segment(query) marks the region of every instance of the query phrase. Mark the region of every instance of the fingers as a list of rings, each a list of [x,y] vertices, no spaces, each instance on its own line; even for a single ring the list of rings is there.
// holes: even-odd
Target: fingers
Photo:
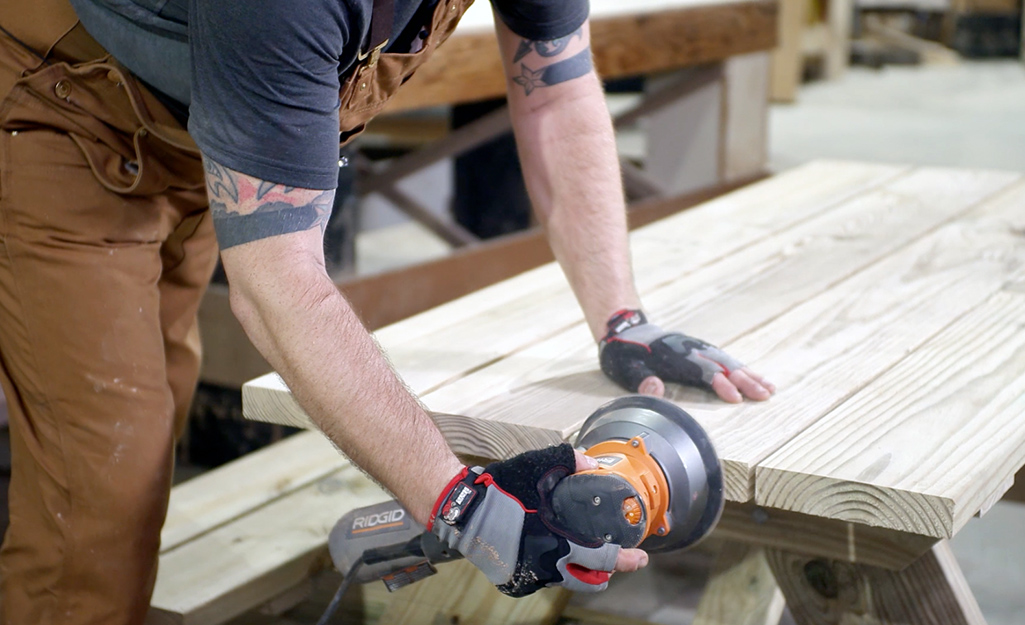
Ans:
[[[743,401],[743,396],[737,388],[722,372],[715,374],[712,381],[712,388],[720,399],[729,403],[739,403]]]
[[[763,401],[769,399],[775,391],[775,386],[765,380],[745,367],[734,371],[728,377],[722,373],[718,373],[713,377],[712,388],[721,399],[730,403],[739,403],[746,397],[758,401]]]
[[[597,469],[599,465],[595,459],[582,453],[580,450],[574,450],[576,461],[576,465],[575,472],[579,472]]]
[[[664,397],[665,386],[662,380],[656,376],[652,375],[645,378],[638,387],[637,391],[639,394],[657,397]]]
[[[648,563],[648,554],[644,551],[640,549],[621,549],[617,557],[615,568],[615,572],[632,572],[645,567]]]
[[[745,367],[741,370],[768,391],[770,395],[775,393],[776,389],[775,385],[768,381],[763,377]]]

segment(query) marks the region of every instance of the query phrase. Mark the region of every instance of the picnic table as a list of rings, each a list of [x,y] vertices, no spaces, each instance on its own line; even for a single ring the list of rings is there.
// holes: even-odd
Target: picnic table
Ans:
[[[818,160],[633,231],[631,238],[637,283],[650,318],[719,344],[779,385],[770,402],[729,405],[702,391],[671,386],[667,396],[694,416],[712,436],[723,462],[728,506],[715,534],[727,542],[699,610],[699,622],[752,610],[766,623],[778,619],[783,597],[798,623],[984,623],[983,618],[946,541],[1005,494],[1025,461],[1025,176],[1019,173]],[[594,408],[623,393],[600,373],[594,343],[560,269],[551,263],[380,330],[375,335],[406,382],[427,404],[454,451],[470,456],[496,459],[570,438]],[[327,532],[344,511],[388,497],[331,448],[319,433],[307,431],[239,462],[232,493],[201,486],[174,494],[164,541],[198,524],[214,528],[164,551],[154,604],[172,613],[197,584],[211,593],[229,576],[242,593],[264,598],[303,582],[323,556]],[[280,379],[274,373],[249,382],[243,389],[246,417],[298,426],[311,425]]]

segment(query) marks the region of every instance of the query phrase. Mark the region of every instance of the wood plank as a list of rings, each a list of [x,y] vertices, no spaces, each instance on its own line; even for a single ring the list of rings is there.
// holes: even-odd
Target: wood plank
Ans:
[[[591,16],[591,36],[595,67],[602,77],[608,79],[647,74],[722,60],[730,56],[773,48],[776,37],[776,1],[758,0],[749,2],[705,3],[631,15]],[[439,105],[468,102],[505,96],[506,80],[494,33],[476,30],[465,34],[459,32],[437,50],[430,59],[396,95],[386,110],[390,113]]]
[[[1023,469],[1018,471],[1014,479],[1014,483],[1004,496],[1004,500],[1025,503],[1025,469]]]
[[[1025,462],[1025,334],[1025,293],[1002,290],[975,307],[789,443],[756,469],[756,501],[765,505],[940,537],[952,537],[971,517],[1001,496]],[[960,257],[965,266],[974,266],[974,273],[959,280],[993,282],[991,264],[999,267],[996,278],[1016,268],[1025,277],[1025,250],[1015,229],[1025,226],[1020,208],[1025,198],[1025,184],[1014,194],[1005,196],[1008,210],[973,230],[966,227],[960,234],[973,245],[937,262],[947,264]],[[1018,238],[1018,250],[999,239]],[[945,242],[957,245],[952,236]],[[956,289],[950,282],[943,288]]]
[[[925,556],[903,571],[896,572],[865,566],[811,559],[775,550],[767,550],[767,559],[785,596],[792,615],[798,625],[985,625],[985,620],[946,542],[941,542]]]
[[[734,192],[692,210],[638,230],[631,236],[635,250],[634,269],[641,292],[647,292],[672,281],[682,273],[691,272],[830,210],[835,205],[901,176],[907,170],[900,167],[819,161]],[[421,394],[548,336],[563,327],[582,323],[582,316],[557,266],[552,263],[378,331],[377,337],[398,370],[415,393]],[[244,404],[247,417],[275,419],[276,411],[268,411]],[[474,346],[438,356],[436,346],[453,344]],[[289,415],[288,422],[309,422],[301,415]],[[666,262],[667,254],[676,251],[674,262]],[[508,314],[517,320],[511,329]],[[589,353],[587,363],[592,364],[593,354]]]
[[[509,235],[456,251],[441,259],[379,274],[341,280],[336,283],[369,330],[376,330],[552,261],[553,257],[544,232],[539,227],[528,231]],[[230,310],[227,286],[211,284],[200,306],[199,316],[204,348],[201,378],[204,382],[239,389],[246,381],[268,373],[271,368],[252,344]],[[765,175],[758,175],[675,197],[631,204],[628,216],[631,228],[637,228],[760,180]]]
[[[826,17],[830,34],[828,47],[825,53],[824,73],[827,80],[834,80],[841,78],[849,66],[851,33],[854,8],[852,0],[829,0],[826,6]]]
[[[750,503],[742,504],[728,502],[721,519],[712,536],[721,540],[777,549],[792,553],[845,562],[864,564],[891,570],[902,570],[927,552],[938,542],[936,538],[806,515],[782,510],[764,508]]]
[[[785,604],[783,595],[766,560],[763,549],[735,543],[726,543],[722,547],[712,571],[711,576],[698,606],[693,625],[776,625],[780,620]]]
[[[767,51],[732,57],[725,62],[723,122],[722,126],[720,176],[727,181],[741,179],[763,169],[768,160],[768,112],[770,56]]]
[[[712,73],[718,79],[706,81],[685,96],[646,117],[642,126],[645,132],[647,150],[644,172],[660,186],[671,193],[685,193],[722,180],[720,171],[723,145],[722,137],[724,100],[723,62],[707,67],[690,67],[662,76],[649,78],[645,83],[646,93],[656,93],[670,84],[683,80],[689,74]]]
[[[161,554],[157,583],[151,605],[183,625],[221,623],[258,606],[304,580],[313,572],[329,564],[326,546],[329,531],[341,516],[352,509],[384,501],[391,497],[353,465],[346,466],[284,497],[255,510],[236,520]]]
[[[803,57],[801,49],[807,5],[807,0],[780,0],[777,45],[772,54],[771,77],[771,100],[775,102],[790,103],[795,100],[803,70]]]
[[[231,463],[204,473],[178,485],[172,489],[168,511],[161,536],[161,551],[166,552],[192,540],[280,497],[320,479],[346,465],[347,461],[329,441],[318,433],[304,432],[247,455]]]
[[[671,389],[669,397],[682,405],[709,430],[725,463],[727,497],[740,502],[752,498],[754,466],[856,389],[857,374],[866,382],[947,323],[939,312],[982,301],[1005,277],[999,268],[982,260],[960,266],[962,282],[948,292],[935,295],[936,287],[918,265],[922,255],[933,252],[932,242],[899,254],[879,266],[869,266],[966,210],[1016,179],[1014,175],[924,169],[842,205],[821,218],[807,222],[644,295],[647,309],[662,323],[728,346],[733,352],[776,381],[782,390],[771,402],[729,405],[693,389]],[[595,407],[622,393],[598,371],[594,346],[582,324],[520,351],[423,397],[432,410],[466,416],[463,420],[446,420],[445,436],[478,445],[460,452],[481,455],[517,451],[516,432],[548,429],[569,437]],[[821,291],[868,267],[847,290]],[[851,309],[864,310],[863,318],[847,321],[844,314]],[[877,334],[887,340],[876,349],[866,342]],[[662,231],[667,238],[680,231],[666,227]],[[990,271],[975,279],[971,272]]]

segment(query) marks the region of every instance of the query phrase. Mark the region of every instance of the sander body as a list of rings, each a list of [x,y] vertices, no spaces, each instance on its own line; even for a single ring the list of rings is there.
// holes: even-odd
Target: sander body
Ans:
[[[586,420],[574,442],[577,448],[596,460],[599,468],[570,475],[559,482],[552,492],[552,508],[561,527],[585,545],[611,541],[625,548],[640,547],[650,552],[672,551],[693,545],[709,534],[720,517],[724,503],[722,469],[710,439],[698,423],[682,409],[668,401],[644,396],[625,396],[605,404]],[[435,573],[435,564],[462,557],[420,526],[395,500],[351,511],[338,522],[330,534],[329,547],[335,566],[346,576],[345,584],[382,580],[391,591]]]

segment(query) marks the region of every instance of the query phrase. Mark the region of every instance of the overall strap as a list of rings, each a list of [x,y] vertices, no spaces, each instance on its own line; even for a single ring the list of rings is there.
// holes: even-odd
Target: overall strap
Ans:
[[[364,60],[367,56],[371,56],[371,64],[375,63],[380,53],[388,43],[392,33],[394,22],[394,0],[373,0],[373,5],[371,19],[369,44],[366,50],[359,51],[359,61]]]

